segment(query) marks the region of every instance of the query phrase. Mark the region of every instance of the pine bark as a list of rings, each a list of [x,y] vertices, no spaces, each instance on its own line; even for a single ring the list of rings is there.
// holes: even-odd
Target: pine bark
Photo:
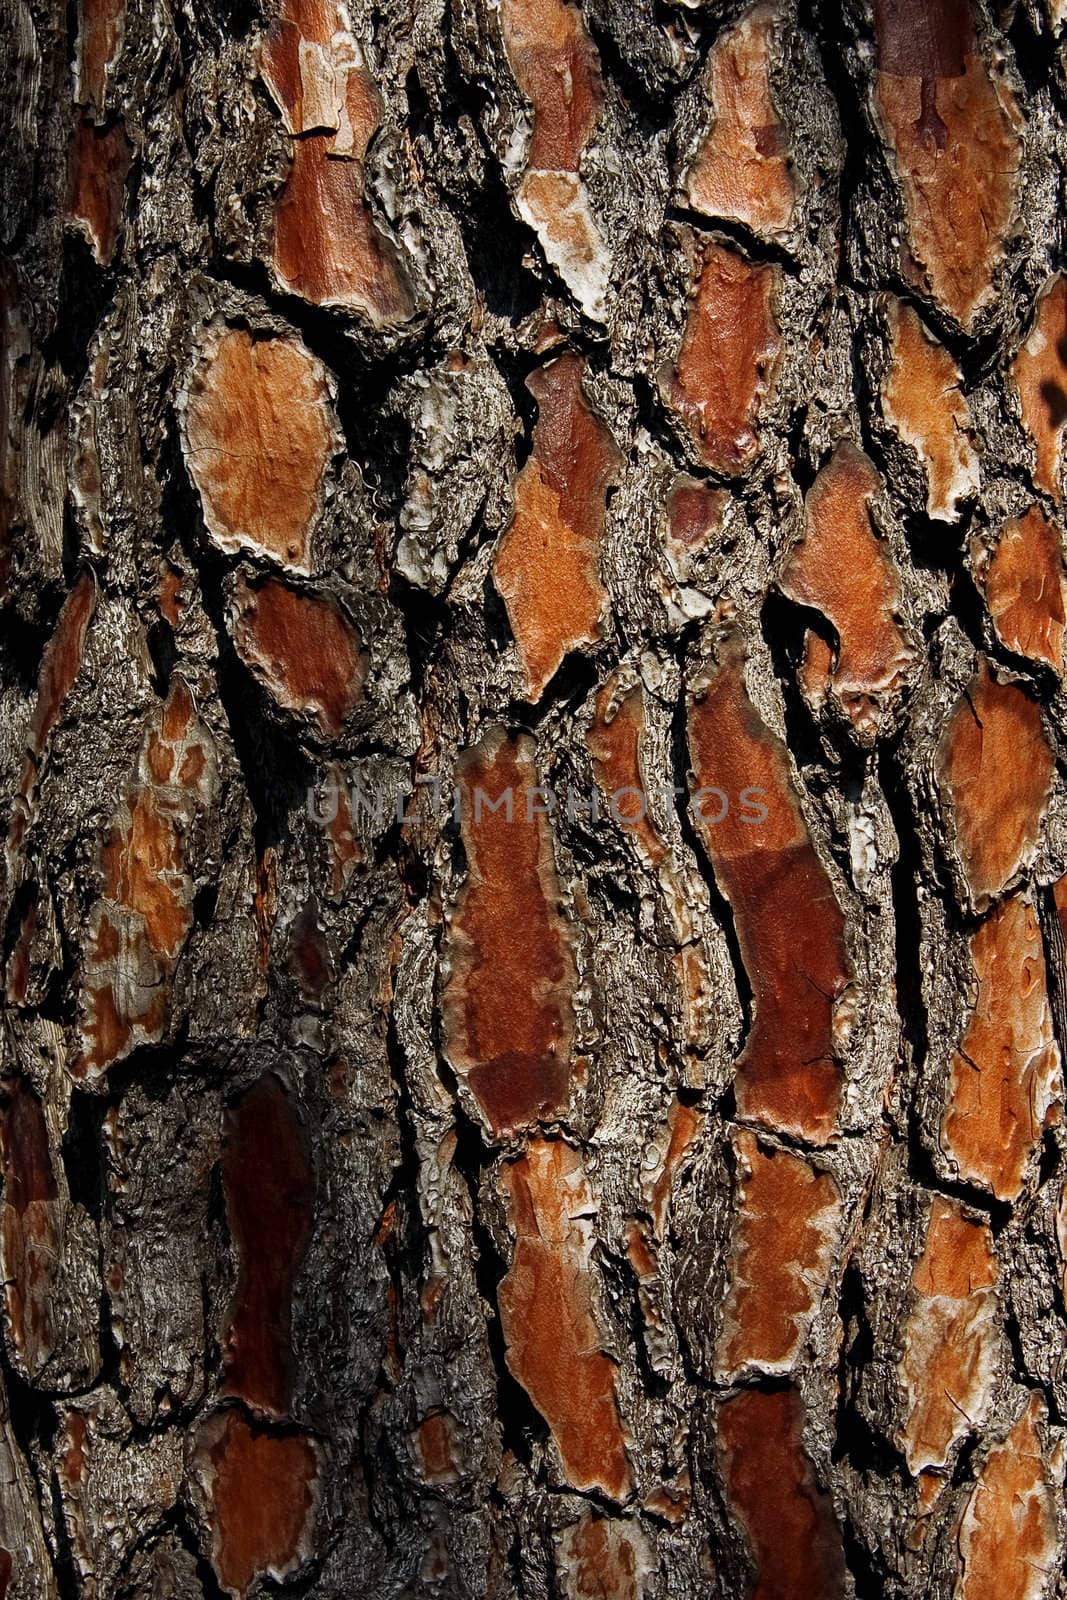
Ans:
[[[3,1005],[0,1092],[0,1600],[201,1600],[258,1595],[655,1600],[1054,1600],[1065,1583],[1067,1240],[1061,1052],[1067,1027],[1067,788],[1064,783],[1065,65],[1063,0],[850,0],[841,8],[800,0],[280,0],[3,0],[0,322],[0,749]]]

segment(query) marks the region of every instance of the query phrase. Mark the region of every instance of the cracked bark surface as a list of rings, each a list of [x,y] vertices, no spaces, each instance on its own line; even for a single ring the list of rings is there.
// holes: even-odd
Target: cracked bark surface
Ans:
[[[1067,832],[1063,432],[1067,417],[1067,7],[1057,0],[350,0],[2,0],[0,242],[0,1272],[0,1600],[215,1600],[289,1593],[324,1600],[1065,1600],[1067,1435]]]

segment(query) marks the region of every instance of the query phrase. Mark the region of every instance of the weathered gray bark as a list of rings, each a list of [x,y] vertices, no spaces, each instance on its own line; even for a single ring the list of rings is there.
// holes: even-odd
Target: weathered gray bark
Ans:
[[[733,4],[637,0],[288,0],[278,13],[254,0],[4,0],[0,401],[0,790],[4,795],[0,1431],[0,1597],[422,1596],[1032,1599],[1066,1595],[1063,1100],[1067,838],[1063,711],[1064,61],[1060,0]],[[478,807],[512,787],[514,816]]]

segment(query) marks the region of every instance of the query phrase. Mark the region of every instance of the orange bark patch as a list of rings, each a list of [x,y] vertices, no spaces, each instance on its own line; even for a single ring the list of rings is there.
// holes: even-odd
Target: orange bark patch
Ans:
[[[568,1600],[640,1600],[645,1591],[645,1580],[651,1570],[650,1555],[646,1538],[636,1523],[609,1520],[589,1515],[563,1531],[560,1540],[559,1572]]]
[[[748,1600],[782,1600],[791,1596],[832,1600],[846,1593],[841,1539],[828,1497],[819,1490],[804,1450],[802,1401],[794,1389],[768,1393],[757,1390],[742,1391],[720,1407],[718,1429],[728,1501],[747,1535],[756,1573]]]
[[[580,9],[568,0],[503,0],[501,16],[503,37],[508,57],[520,87],[534,108],[534,126],[528,157],[530,168],[578,173],[583,153],[599,117],[603,97],[598,54],[589,37]]]
[[[691,1488],[689,1472],[686,1468],[680,1475],[676,1484],[656,1486],[646,1498],[644,1502],[645,1509],[653,1515],[675,1525],[683,1523],[688,1515],[691,1502]]]
[[[971,939],[971,954],[977,986],[973,1012],[951,1066],[948,1105],[942,1125],[942,1145],[962,1176],[992,1191],[1000,1200],[1013,1201],[1020,1195],[1024,1178],[1050,1113],[1062,1100],[1062,1077],[1049,1004],[1041,933],[1034,910],[1018,895],[997,906]]]
[[[125,180],[131,163],[131,150],[121,122],[106,130],[99,129],[86,118],[76,125],[71,158],[72,171],[69,216],[85,233],[98,263],[108,266],[113,256],[122,215]]]
[[[344,307],[358,312],[378,328],[408,321],[414,311],[410,291],[394,245],[378,230],[365,196],[365,180],[361,164],[333,159],[323,138],[294,142],[292,166],[275,213],[274,265],[282,286],[314,304]]]
[[[284,0],[280,17],[267,36],[260,59],[261,75],[282,113],[287,130],[295,136],[291,169],[275,212],[274,264],[283,286],[315,304],[336,305],[356,311],[378,328],[410,319],[413,308],[408,281],[393,244],[379,231],[366,196],[365,153],[381,121],[382,105],[361,48],[337,5],[325,0]]]
[[[958,1535],[961,1569],[955,1592],[956,1600],[1039,1600],[1047,1591],[1048,1574],[1056,1570],[1059,1551],[1057,1502],[1060,1492],[1046,1463],[1038,1424],[1046,1419],[1042,1399],[1034,1393],[1008,1437],[991,1451],[980,1473],[962,1519]]]
[[[294,713],[313,716],[323,737],[337,737],[359,699],[368,666],[358,631],[329,596],[299,592],[272,578],[254,585],[242,579],[236,588],[232,634],[239,654],[279,704]]]
[[[929,1468],[946,1466],[953,1446],[982,1422],[992,1397],[1000,1343],[998,1303],[994,1288],[997,1272],[990,1231],[986,1224],[968,1220],[956,1202],[936,1195],[931,1205],[924,1249],[912,1275],[912,1304],[903,1327],[903,1352],[898,1371],[904,1402],[904,1421],[898,1440],[913,1477]]]
[[[796,601],[822,612],[838,635],[837,659],[823,679],[817,661],[810,661],[806,684],[818,704],[832,692],[861,734],[873,738],[882,723],[886,705],[898,697],[913,657],[896,619],[901,597],[897,574],[890,554],[873,527],[868,502],[880,489],[880,479],[871,461],[847,441],[839,446],[829,464],[822,469],[807,497],[805,536],[792,555],[781,581],[782,590]]]
[[[169,816],[164,812],[153,788],[146,788],[130,807],[129,825],[113,832],[102,849],[104,895],[115,903],[127,907],[143,919],[150,948],[173,961],[190,927],[191,913],[183,871],[179,835]],[[115,932],[110,924],[102,925],[98,953],[109,955],[116,945],[106,943],[106,936]],[[151,745],[148,758],[152,783],[167,783],[171,772],[152,767]]]
[[[1065,610],[1063,558],[1059,531],[1038,506],[1032,506],[1023,517],[1009,521],[1003,529],[985,574],[985,591],[990,612],[999,637],[1005,647],[1029,658],[1045,662],[1058,673],[1062,671]]]
[[[121,51],[125,28],[126,7],[125,0],[80,0],[75,68],[75,102],[79,105],[89,107],[98,120],[103,113],[109,77]]]
[[[54,1174],[47,1128],[42,1105],[26,1079],[21,1076],[6,1080],[0,1102],[0,1160],[3,1179],[3,1202],[0,1208],[0,1266],[2,1270],[8,1324],[14,1346],[20,1352],[28,1372],[34,1375],[48,1359],[53,1341],[51,1306],[53,1282],[61,1248],[55,1206],[59,1193]]]
[[[1034,441],[1036,452],[1034,483],[1058,500],[1062,500],[1062,435],[1067,416],[1067,277],[1058,274],[1044,290],[1039,300],[1031,332],[1012,363],[1012,377],[1019,394],[1023,422]]]
[[[877,109],[902,190],[911,243],[910,274],[967,328],[989,290],[1013,212],[1020,155],[1019,118],[1014,101],[978,54],[968,0],[874,0],[878,58],[875,94]]]
[[[239,1264],[237,1286],[224,1338],[225,1391],[239,1396],[256,1409],[283,1415],[291,1402],[295,1367],[291,1343],[291,1309],[294,1284],[311,1238],[314,1192],[308,1139],[293,1101],[274,1074],[268,1072],[227,1112],[222,1172],[228,1222]]]
[[[524,1155],[504,1168],[503,1177],[516,1244],[513,1264],[499,1285],[498,1303],[509,1368],[549,1424],[569,1484],[579,1491],[598,1490],[618,1501],[630,1494],[631,1476],[615,1394],[613,1363],[600,1351],[601,1337],[593,1312],[591,1268],[593,1196],[577,1155],[566,1143],[535,1138]]]
[[[501,19],[503,42],[516,81],[533,108],[533,131],[517,199],[520,215],[537,233],[546,256],[590,316],[602,317],[611,260],[588,204],[587,194],[579,175],[582,156],[596,126],[603,100],[599,58],[587,31],[580,8],[566,0],[502,0]]]
[[[243,1597],[257,1576],[270,1576],[279,1581],[297,1569],[304,1556],[315,1507],[319,1466],[317,1450],[307,1437],[299,1434],[278,1437],[250,1426],[238,1412],[229,1410],[206,1425],[199,1454],[209,1476],[212,1514],[212,1563],[221,1585],[232,1594]]]
[[[247,547],[296,570],[308,571],[312,531],[322,506],[323,482],[335,435],[325,368],[296,338],[254,339],[246,330],[234,329],[224,332],[192,374],[185,412],[185,451],[190,473],[200,493],[207,532],[220,548],[231,553]]]
[[[378,122],[380,108],[376,93],[367,80],[359,44],[344,27],[343,15],[334,0],[283,0],[278,16],[264,42],[260,60],[261,76],[284,118],[287,131],[297,135],[320,133],[340,134],[341,146],[355,145],[362,156]],[[364,107],[354,124],[347,123],[350,76],[355,71]]]
[[[450,922],[444,1009],[446,1049],[454,1069],[465,1078],[494,1134],[512,1131],[560,1114],[568,1102],[573,1016],[570,1000],[577,980],[571,932],[559,911],[559,890],[547,818],[538,812],[532,742],[524,736],[510,741],[498,730],[463,757],[457,770],[462,835],[469,875]]]
[[[493,579],[504,601],[526,678],[526,697],[537,701],[568,651],[595,640],[606,595],[599,576],[598,549],[605,522],[607,492],[621,469],[621,456],[609,430],[589,408],[582,389],[583,359],[567,353],[532,373],[526,384],[539,405],[532,450],[515,483],[513,516],[495,555]]]
[[[692,163],[684,185],[689,205],[707,216],[734,219],[760,233],[779,234],[788,227],[793,216],[795,188],[785,129],[778,115],[771,92],[770,66],[778,9],[774,4],[756,6],[717,42],[709,54],[704,86],[713,111],[714,120]]]
[[[1000,894],[1034,855],[1055,769],[1053,754],[1043,734],[1039,705],[1015,685],[997,683],[984,659],[973,681],[953,711],[938,747],[938,776],[952,808],[957,846],[969,886],[979,909],[985,909],[991,898]]]
[[[949,352],[928,333],[916,312],[901,301],[892,300],[889,312],[889,330],[892,343],[891,363],[882,389],[882,408],[886,421],[920,458],[927,475],[927,511],[931,517],[949,521],[956,518],[961,503],[979,489],[979,463],[972,443],[970,413],[961,389],[961,373]]]
[[[839,1188],[829,1174],[816,1172],[805,1159],[762,1147],[751,1133],[739,1132],[734,1141],[739,1173],[737,1208],[731,1256],[731,1280],[715,1357],[719,1375],[731,1382],[752,1366],[773,1373],[788,1373],[796,1359],[823,1296],[841,1230],[842,1210]]]
[[[756,423],[761,407],[772,387],[779,363],[781,345],[774,307],[779,274],[776,268],[754,265],[723,245],[708,242],[701,250],[696,286],[676,364],[662,379],[663,398],[689,429],[703,462],[724,475],[737,475],[750,465],[760,449]]]
[[[166,1021],[170,980],[191,926],[194,885],[185,858],[185,839],[194,820],[208,804],[214,792],[216,769],[213,742],[198,718],[187,686],[176,677],[167,700],[150,721],[142,744],[134,780],[123,798],[101,852],[101,897],[90,918],[84,957],[86,984],[83,996],[82,1049],[73,1067],[78,1076],[96,1076],[138,1044],[160,1039]]]
[[[753,989],[753,1026],[737,1067],[737,1105],[741,1116],[816,1141],[830,1139],[836,1127],[842,1075],[835,1059],[835,1002],[845,991],[851,976],[844,941],[844,921],[825,868],[815,852],[796,797],[785,745],[761,720],[746,693],[737,641],[727,645],[719,671],[691,707],[688,726],[689,748],[698,790],[693,807],[699,829],[720,886],[732,906],[742,958]],[[767,819],[749,822],[737,799],[745,789],[756,790]],[[719,814],[721,793],[730,799],[725,816],[717,823],[703,820]],[[706,803],[699,790],[716,791]]]

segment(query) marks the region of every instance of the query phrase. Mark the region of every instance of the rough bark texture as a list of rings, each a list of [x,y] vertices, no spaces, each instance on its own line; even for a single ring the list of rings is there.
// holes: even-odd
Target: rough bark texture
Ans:
[[[1061,1052],[1067,1043],[1067,705],[1063,685],[1067,288],[1064,227],[1067,87],[1063,0],[361,0],[3,0],[0,322],[0,777],[4,814],[0,1124],[0,1596],[7,1600],[219,1600],[220,1595],[548,1600],[1049,1600],[1066,1595],[1067,1197]]]

